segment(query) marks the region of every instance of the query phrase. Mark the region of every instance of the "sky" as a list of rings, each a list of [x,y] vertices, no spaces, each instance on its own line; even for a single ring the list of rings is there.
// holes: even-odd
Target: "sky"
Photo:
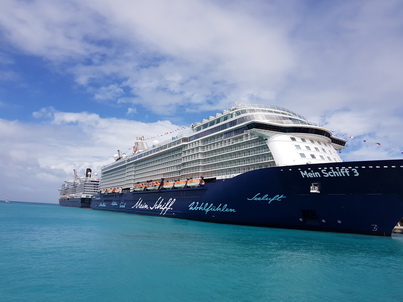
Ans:
[[[238,104],[279,105],[304,116],[309,120],[331,130],[335,135],[347,140],[347,147],[340,155],[344,161],[403,158],[403,2],[399,0],[376,1],[370,0],[250,0],[246,1],[236,0],[64,0],[0,0],[0,199],[57,203],[61,183],[72,178],[74,168],[81,176],[88,166],[98,175],[102,166],[112,162],[116,151],[129,152],[137,136],[163,140],[194,123]]]

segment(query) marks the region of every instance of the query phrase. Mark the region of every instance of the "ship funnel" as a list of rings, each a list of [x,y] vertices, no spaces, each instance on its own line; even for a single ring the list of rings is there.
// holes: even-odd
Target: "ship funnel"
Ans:
[[[89,167],[88,169],[87,167],[85,176],[88,178],[90,178],[92,173],[92,171]]]

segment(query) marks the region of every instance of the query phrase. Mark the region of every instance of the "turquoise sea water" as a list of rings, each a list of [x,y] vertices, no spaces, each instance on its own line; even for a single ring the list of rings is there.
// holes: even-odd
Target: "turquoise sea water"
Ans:
[[[0,301],[336,301],[403,301],[403,236],[399,235],[389,238],[344,234],[275,229],[206,223],[175,219],[124,214],[38,204],[14,203],[0,203]]]

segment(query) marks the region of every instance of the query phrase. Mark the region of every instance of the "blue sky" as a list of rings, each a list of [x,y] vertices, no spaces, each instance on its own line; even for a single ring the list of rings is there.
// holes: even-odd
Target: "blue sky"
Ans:
[[[98,172],[101,166],[111,161],[116,149],[129,150],[136,136],[152,137],[168,132],[178,132],[185,126],[240,103],[280,105],[330,129],[348,140],[349,148],[341,153],[343,160],[401,158],[403,149],[402,118],[403,112],[403,4],[400,0],[378,1],[328,1],[290,0],[286,1],[164,0],[135,1],[123,0],[52,1],[48,0],[1,0],[0,5],[0,138],[2,145],[0,152],[0,199],[57,202],[58,189],[63,180],[70,178],[75,167],[82,174],[88,165]]]

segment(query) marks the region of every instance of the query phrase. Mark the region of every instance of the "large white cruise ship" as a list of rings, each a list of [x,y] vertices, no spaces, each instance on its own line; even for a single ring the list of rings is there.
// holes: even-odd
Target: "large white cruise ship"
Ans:
[[[148,147],[145,139],[139,138],[135,143],[132,155],[118,154],[114,162],[102,168],[100,184],[100,194],[92,201],[92,209],[98,209],[217,222],[357,233],[380,235],[390,235],[393,227],[403,215],[402,185],[403,181],[403,161],[353,162],[343,163],[339,155],[340,150],[345,148],[346,141],[333,136],[329,130],[309,122],[303,117],[284,108],[247,105],[235,107],[192,125],[188,132],[165,142]]]
[[[193,125],[190,133],[181,137],[176,137],[169,141],[149,149],[143,138],[135,142],[134,154],[128,156],[119,154],[116,158],[116,162],[103,168],[100,189],[109,190],[117,188],[127,189],[132,188],[135,183],[161,179],[170,180],[186,180],[190,178],[215,178],[219,179],[230,178],[242,173],[267,167],[293,165],[312,163],[341,162],[338,151],[345,147],[345,141],[332,136],[330,131],[310,123],[304,118],[288,110],[277,107],[241,106],[221,113]]]

